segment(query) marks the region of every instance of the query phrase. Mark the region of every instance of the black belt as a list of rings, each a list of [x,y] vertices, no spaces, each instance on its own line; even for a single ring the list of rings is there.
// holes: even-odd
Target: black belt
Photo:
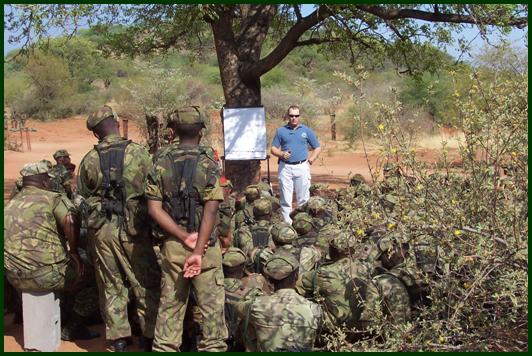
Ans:
[[[290,162],[282,161],[286,164],[291,165],[295,165],[303,163],[307,161],[306,159],[304,160],[294,162]]]

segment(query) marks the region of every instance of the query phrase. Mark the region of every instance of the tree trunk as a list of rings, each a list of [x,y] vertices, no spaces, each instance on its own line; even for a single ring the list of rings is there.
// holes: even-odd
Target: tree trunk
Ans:
[[[238,43],[232,30],[232,16],[221,14],[219,18],[211,23],[224,94],[226,107],[256,107],[261,105],[261,93],[260,74],[243,70],[254,64],[259,58],[262,41],[260,39],[252,45],[248,43]],[[248,185],[257,183],[260,175],[260,160],[232,160],[225,162],[225,176],[231,180],[235,191],[242,192]],[[245,47],[248,53],[243,53],[241,47]],[[265,36],[264,32],[261,37]]]

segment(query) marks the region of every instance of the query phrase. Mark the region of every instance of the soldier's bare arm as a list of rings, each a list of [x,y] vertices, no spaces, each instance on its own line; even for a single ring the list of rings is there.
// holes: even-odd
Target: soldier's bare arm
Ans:
[[[151,217],[155,220],[160,227],[168,233],[182,241],[185,246],[191,249],[195,249],[197,243],[198,237],[198,233],[189,233],[178,225],[175,222],[169,214],[164,210],[162,201],[148,199],[148,212]]]
[[[76,264],[76,268],[78,275],[82,276],[84,273],[84,265],[82,262],[78,252],[79,223],[79,220],[76,215],[71,212],[69,212],[64,218],[62,223],[63,231],[68,242],[70,256]]]

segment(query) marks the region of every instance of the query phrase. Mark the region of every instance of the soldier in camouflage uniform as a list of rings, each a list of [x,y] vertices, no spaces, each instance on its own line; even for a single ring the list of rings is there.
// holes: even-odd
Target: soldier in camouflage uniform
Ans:
[[[312,224],[314,232],[318,232],[324,226],[328,224],[334,224],[337,220],[337,210],[335,202],[324,198],[320,196],[313,196],[304,204],[298,207],[289,214],[292,220],[295,216],[301,212],[304,212],[308,214],[312,217]]]
[[[106,338],[113,341],[114,351],[126,351],[126,337],[131,336],[131,328],[128,319],[127,309],[128,299],[128,285],[133,291],[144,338],[143,343],[149,351],[153,337],[160,291],[159,287],[160,273],[150,239],[150,232],[146,227],[147,215],[144,191],[147,174],[151,166],[150,156],[144,147],[126,140],[119,135],[117,118],[110,106],[104,106],[90,115],[87,120],[87,128],[92,131],[99,141],[95,148],[86,154],[80,165],[77,188],[80,195],[84,197],[88,208],[87,224],[88,228],[89,253],[93,261],[100,295],[100,306],[106,326]]]
[[[270,221],[272,212],[272,204],[267,198],[260,198],[253,202],[253,219],[254,223],[248,226],[243,226],[236,231],[233,243],[234,246],[240,248],[250,258],[254,249],[268,247],[273,248],[274,244],[271,236],[271,232],[272,225]]]
[[[49,180],[53,179],[49,162],[44,160],[39,162],[26,164],[20,172],[23,179],[23,189],[7,205],[4,210],[4,267],[8,281],[21,292],[42,292],[55,291],[75,293],[73,297],[62,299],[74,299],[72,312],[62,309],[63,317],[70,317],[62,331],[62,338],[67,340],[80,339],[89,339],[100,336],[99,334],[91,332],[83,325],[84,319],[92,314],[98,306],[90,301],[97,298],[92,271],[79,255],[77,243],[79,222],[74,211],[72,203],[62,194],[48,190]],[[92,310],[87,306],[95,306]]]
[[[225,287],[225,316],[229,334],[228,345],[229,343],[229,351],[244,351],[241,326],[242,319],[237,316],[235,308],[237,303],[250,293],[262,293],[266,291],[262,288],[267,284],[263,276],[259,274],[252,274],[257,277],[248,276],[244,279],[244,270],[247,259],[243,251],[234,247],[230,247],[223,256],[224,285]]]
[[[294,246],[301,247],[306,246],[310,246],[314,245],[317,241],[318,234],[313,224],[313,220],[311,216],[304,212],[299,212],[293,219],[292,226],[296,231],[298,235],[296,239],[293,243]]]
[[[221,243],[222,253],[226,250],[231,246],[235,222],[234,216],[235,212],[235,198],[231,196],[232,189],[233,187],[231,181],[225,177],[221,177],[221,186],[223,187],[224,195],[224,201],[220,204],[219,209],[219,218],[220,222],[218,226],[218,230],[220,242]]]
[[[222,268],[222,257],[216,229],[219,203],[223,200],[223,192],[220,186],[220,170],[215,158],[212,148],[199,145],[205,123],[203,118],[195,106],[171,112],[168,118],[168,125],[173,136],[179,136],[179,143],[172,141],[166,155],[156,161],[149,175],[146,190],[150,214],[166,234],[161,250],[162,266],[161,297],[155,334],[154,351],[178,351],[182,342],[183,322],[191,288],[196,296],[196,300],[202,316],[202,336],[198,346],[198,351],[225,351],[227,334],[224,315],[224,282]]]
[[[297,294],[294,288],[297,278],[299,265],[297,259],[290,254],[280,255],[274,254],[267,263],[265,267],[265,274],[274,283],[275,293],[269,296],[252,294],[247,296],[236,305],[237,314],[243,319],[243,328],[246,351],[263,351],[267,352],[290,351],[311,351],[322,324],[322,312],[319,305],[309,301]]]
[[[362,296],[366,294],[369,289],[373,289],[376,295],[376,287],[370,284],[371,277],[369,264],[361,262],[350,257],[352,250],[355,245],[355,239],[337,228],[335,232],[335,238],[330,241],[331,260],[321,264],[314,270],[302,273],[296,285],[296,290],[302,295],[321,303],[324,314],[324,329],[330,332],[335,328],[344,324],[349,328],[354,327],[359,319],[362,311]]]
[[[236,204],[235,223],[235,229],[237,229],[244,225],[249,225],[253,224],[253,211],[254,201],[261,198],[261,192],[259,188],[255,185],[249,185],[244,192],[244,197]]]

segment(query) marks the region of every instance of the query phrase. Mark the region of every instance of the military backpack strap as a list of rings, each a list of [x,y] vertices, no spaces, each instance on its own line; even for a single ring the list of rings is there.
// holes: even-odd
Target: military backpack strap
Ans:
[[[123,177],[123,172],[125,152],[126,148],[133,141],[129,140],[125,140],[114,144],[108,145],[99,144],[94,146],[99,156],[100,163],[100,167],[103,177],[101,197],[102,199],[102,207],[109,221],[113,215],[118,215],[118,225],[120,226],[124,223],[125,205],[127,197]]]
[[[166,156],[171,163],[172,169],[172,175],[175,180],[171,187],[165,187],[165,193],[166,197],[165,202],[166,211],[170,214],[175,222],[179,224],[186,218],[187,232],[197,231],[199,227],[196,223],[196,210],[199,204],[199,197],[194,189],[193,182],[195,173],[198,165],[201,152],[194,153],[194,157],[178,160],[175,153],[169,151]],[[188,152],[183,155],[190,155]],[[183,188],[183,180],[185,184]]]
[[[253,247],[264,247],[268,245],[269,241],[271,226],[271,225],[267,226],[263,226],[256,224],[252,226],[251,225],[250,231],[251,229],[253,243]]]

